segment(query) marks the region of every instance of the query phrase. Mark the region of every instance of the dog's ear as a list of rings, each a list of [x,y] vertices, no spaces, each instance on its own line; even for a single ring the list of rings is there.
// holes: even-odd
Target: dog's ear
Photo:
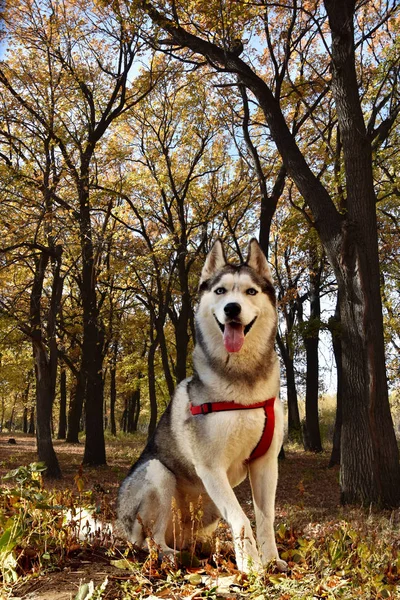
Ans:
[[[273,283],[272,275],[265,255],[258,242],[256,238],[252,238],[249,243],[248,254],[246,262],[248,266],[254,269],[258,274],[266,279],[271,283]]]
[[[220,269],[226,265],[226,259],[221,239],[217,239],[216,241],[207,255],[205,263],[202,270],[200,280],[199,287],[201,288],[202,284],[208,280]]]

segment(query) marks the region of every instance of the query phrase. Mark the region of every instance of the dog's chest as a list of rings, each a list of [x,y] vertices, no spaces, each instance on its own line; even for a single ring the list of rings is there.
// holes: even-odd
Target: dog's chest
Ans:
[[[207,454],[209,458],[216,461],[228,469],[233,465],[239,463],[243,463],[249,456],[258,443],[262,435],[265,423],[265,414],[264,409],[252,409],[237,411],[229,411],[206,415],[204,420],[203,439],[207,440]],[[204,422],[207,418],[208,422]]]

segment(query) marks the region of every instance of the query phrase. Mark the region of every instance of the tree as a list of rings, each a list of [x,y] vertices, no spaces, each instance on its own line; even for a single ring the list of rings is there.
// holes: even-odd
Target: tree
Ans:
[[[372,33],[381,32],[392,16],[396,5],[379,4],[373,21],[367,11],[351,2],[326,0],[324,4],[279,6],[271,8],[265,3],[248,5],[208,3],[206,13],[202,3],[192,3],[189,16],[185,4],[175,3],[170,11],[168,5],[160,7],[147,0],[143,0],[139,5],[157,27],[169,34],[167,42],[176,54],[183,48],[203,57],[215,70],[234,75],[255,97],[287,171],[305,200],[315,227],[338,282],[342,328],[343,408],[341,482],[342,502],[380,503],[387,506],[397,506],[400,502],[400,474],[399,455],[388,400],[380,287],[376,203],[372,169],[372,143],[383,129],[388,132],[398,113],[398,102],[390,112],[376,111],[380,116],[380,125],[375,127],[376,119],[366,127],[357,76],[356,48],[367,39],[371,43]],[[294,34],[304,39],[311,35],[314,43],[308,45],[314,53],[316,38],[320,44],[319,57],[324,51],[331,61],[332,79],[317,77],[334,99],[343,156],[346,210],[338,209],[328,189],[316,176],[300,149],[284,115],[282,83],[291,77],[289,63],[292,56],[290,44],[285,45],[286,54],[279,54],[279,35],[276,30],[280,22],[283,37],[292,41]],[[264,28],[274,68],[282,73],[281,85],[273,90],[265,79],[240,56],[244,46],[233,42],[256,26]],[[273,43],[269,19],[271,12],[274,16],[275,38]],[[374,106],[386,107],[387,101]],[[326,38],[327,34],[331,39],[330,49]]]

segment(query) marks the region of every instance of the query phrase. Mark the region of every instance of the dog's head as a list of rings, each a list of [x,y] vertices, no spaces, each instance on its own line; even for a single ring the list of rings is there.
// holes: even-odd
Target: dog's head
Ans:
[[[247,260],[238,266],[227,262],[221,241],[217,240],[208,254],[201,275],[199,289],[201,297],[199,310],[203,318],[212,315],[213,321],[213,327],[213,338],[218,330],[222,337],[225,350],[229,353],[240,352],[246,341],[246,347],[250,342],[251,338],[257,344],[257,337],[264,336],[276,326],[276,302],[271,273],[265,255],[254,237],[249,244]],[[258,329],[258,334],[254,333],[254,329]]]

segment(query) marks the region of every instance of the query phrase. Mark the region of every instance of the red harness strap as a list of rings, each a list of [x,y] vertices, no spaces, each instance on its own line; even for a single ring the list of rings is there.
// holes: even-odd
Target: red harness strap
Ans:
[[[244,405],[233,402],[211,402],[195,406],[190,403],[189,406],[192,415],[206,415],[213,412],[236,410],[243,410],[259,408],[264,408],[265,414],[265,420],[263,432],[261,438],[249,457],[245,462],[248,463],[264,455],[268,450],[271,444],[273,436],[275,423],[274,407],[275,397],[264,401],[248,405]]]

